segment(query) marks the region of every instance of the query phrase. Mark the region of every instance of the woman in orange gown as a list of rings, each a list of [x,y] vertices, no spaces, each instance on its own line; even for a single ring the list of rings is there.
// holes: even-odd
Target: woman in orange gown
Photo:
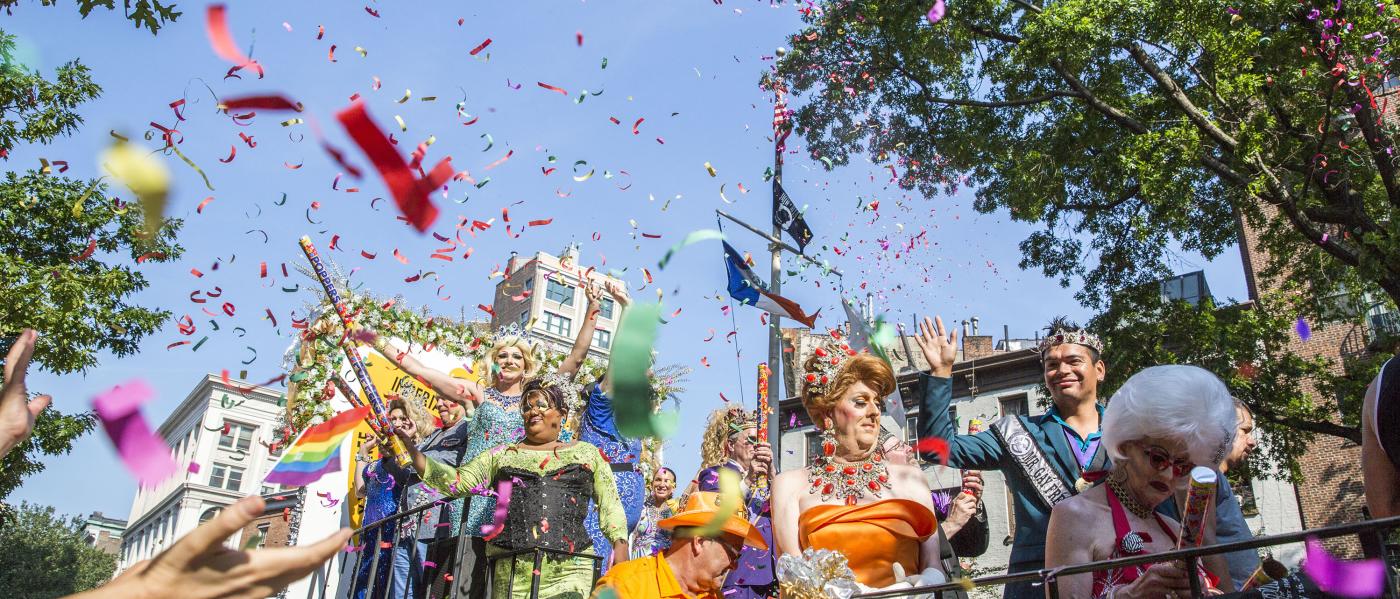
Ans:
[[[845,555],[858,583],[870,589],[903,588],[943,582],[931,491],[917,466],[889,463],[879,450],[881,401],[895,389],[894,373],[884,361],[868,354],[856,353],[841,343],[816,350],[805,366],[802,404],[822,432],[822,450],[804,469],[783,472],[774,479],[771,498],[773,535],[779,554],[798,555],[807,548],[836,550]]]

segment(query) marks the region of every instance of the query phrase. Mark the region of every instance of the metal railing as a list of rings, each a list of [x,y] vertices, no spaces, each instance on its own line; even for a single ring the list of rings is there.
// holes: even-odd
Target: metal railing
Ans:
[[[1045,590],[1047,599],[1059,599],[1058,578],[1064,576],[1118,569],[1134,566],[1178,560],[1185,560],[1188,571],[1194,571],[1201,557],[1249,549],[1300,542],[1310,538],[1331,538],[1352,535],[1360,537],[1363,545],[1367,545],[1367,538],[1400,527],[1400,516],[1365,521],[1282,534],[1256,537],[1252,539],[1197,548],[1192,548],[1062,567],[984,577],[971,581],[973,588],[998,586],[1016,582],[1034,581]],[[964,583],[951,582],[943,584],[905,589],[874,592],[858,595],[860,599],[880,599],[921,595],[931,595],[940,599],[947,593],[966,590]],[[1384,596],[1394,599],[1398,598],[1395,575],[1387,568]],[[1192,577],[1192,597],[1198,599],[1206,596],[1198,578]]]
[[[462,530],[459,536],[436,541],[440,543],[455,543],[455,550],[446,553],[449,561],[439,564],[427,564],[424,543],[417,539],[419,515],[435,507],[446,505],[450,500],[438,501],[400,512],[367,524],[355,530],[352,539],[358,539],[361,549],[341,561],[339,581],[333,590],[329,572],[335,567],[328,564],[315,575],[320,584],[308,588],[307,599],[325,599],[345,596],[354,599],[413,599],[423,597],[438,599],[465,599],[470,588],[482,588],[485,597],[494,597],[494,577],[497,561],[511,559],[505,597],[513,597],[517,558],[524,555],[532,556],[530,599],[539,599],[541,566],[545,558],[566,559],[586,559],[592,561],[592,584],[601,576],[602,558],[598,555],[541,548],[526,549],[484,557],[486,561],[484,579],[467,586],[463,582],[472,580],[474,560],[464,559],[464,554],[471,552],[472,537],[465,528],[466,504],[462,510]],[[405,584],[396,587],[395,558],[399,551],[406,552],[407,570],[402,577]],[[408,531],[401,530],[404,525],[412,529]],[[348,590],[343,596],[339,589]]]

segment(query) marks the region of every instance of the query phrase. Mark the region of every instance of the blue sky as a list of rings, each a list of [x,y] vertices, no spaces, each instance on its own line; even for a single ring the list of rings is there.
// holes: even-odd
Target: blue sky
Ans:
[[[732,320],[720,312],[725,281],[719,243],[702,242],[680,251],[663,271],[656,266],[662,254],[692,230],[714,227],[717,207],[756,224],[767,223],[770,198],[762,172],[772,164],[771,98],[756,86],[775,48],[801,25],[795,8],[748,0],[665,2],[577,2],[441,3],[435,6],[375,4],[377,19],[357,3],[244,1],[228,8],[231,34],[266,68],[266,78],[222,79],[230,65],[212,53],[204,32],[204,5],[182,1],[183,17],[155,37],[100,9],[84,21],[69,3],[54,9],[23,3],[0,26],[18,37],[44,74],[74,57],[91,67],[104,95],[80,109],[86,123],[78,136],[12,152],[8,169],[37,168],[40,157],[70,162],[69,177],[96,177],[98,153],[110,142],[109,129],[140,140],[150,123],[175,124],[169,103],[185,97],[182,150],[209,175],[214,191],[176,157],[166,160],[175,180],[167,214],[185,219],[181,262],[140,267],[152,284],[137,300],[191,316],[208,340],[198,352],[164,347],[181,338],[173,322],[144,342],[139,355],[107,359],[84,374],[31,376],[31,390],[51,393],[66,412],[87,409],[93,394],[135,377],[147,379],[160,394],[145,410],[154,424],[164,419],[204,373],[247,370],[252,382],[279,375],[282,354],[292,341],[291,316],[304,316],[310,293],[282,293],[282,285],[310,283],[295,272],[283,279],[279,264],[294,265],[299,235],[310,234],[324,252],[332,234],[347,251],[328,253],[371,291],[451,316],[484,317],[475,305],[490,302],[495,281],[487,279],[513,252],[558,251],[571,241],[583,242],[583,263],[622,272],[637,299],[650,302],[662,288],[667,308],[683,312],[661,329],[659,361],[694,367],[681,408],[684,422],[699,422],[726,397],[753,406],[755,365],[766,358],[766,341],[757,310],[740,307],[734,343],[724,343]],[[839,325],[839,284],[858,297],[875,292],[880,312],[906,323],[916,314],[939,313],[948,321],[978,316],[986,331],[1029,337],[1056,313],[1087,319],[1067,288],[1018,268],[1018,244],[1032,229],[1001,214],[976,214],[969,194],[923,198],[885,186],[886,176],[862,161],[829,173],[799,152],[786,161],[785,185],[817,234],[811,250],[848,273],[844,282],[810,273],[784,282],[783,294],[824,315],[818,326]],[[458,182],[434,198],[443,213],[433,230],[450,237],[460,216],[498,223],[471,240],[472,257],[447,263],[427,258],[441,243],[400,223],[386,192],[376,175],[332,185],[340,170],[317,146],[309,123],[283,128],[278,122],[296,115],[316,120],[332,143],[348,151],[354,165],[368,166],[332,118],[358,92],[382,130],[395,133],[404,154],[433,134],[427,165],[447,155],[486,186]],[[48,471],[30,478],[10,499],[50,504],[67,513],[103,512],[125,518],[136,486],[99,431],[77,441],[73,454],[48,460]],[[261,113],[245,128],[216,113],[207,83],[220,98],[279,92],[306,104],[308,114]],[[1198,258],[1180,270],[1204,268],[1217,299],[1246,295],[1236,250],[1210,264]],[[686,428],[667,444],[667,460],[685,479],[698,465],[698,428]],[[218,286],[237,309],[233,317],[219,316],[217,332],[188,295]],[[724,229],[739,251],[764,252],[760,239],[729,225]],[[553,217],[553,222],[509,238],[500,219],[508,207],[513,225]],[[924,228],[930,243],[895,257],[895,249]],[[848,233],[853,251],[844,257],[820,250]],[[412,284],[403,280],[426,270],[438,273]],[[566,89],[568,97],[538,87],[537,81]],[[493,42],[475,58],[467,53],[488,38]],[[641,268],[649,268],[656,280],[643,288]],[[879,216],[858,207],[879,199]],[[246,147],[239,132],[254,136],[257,148]],[[484,168],[513,151],[508,161],[488,171]],[[269,263],[269,278],[257,276],[262,261]],[[405,266],[391,256],[396,249],[410,261]],[[458,101],[476,122],[457,115]],[[270,308],[280,327],[264,318]],[[201,215],[194,209],[212,195]]]

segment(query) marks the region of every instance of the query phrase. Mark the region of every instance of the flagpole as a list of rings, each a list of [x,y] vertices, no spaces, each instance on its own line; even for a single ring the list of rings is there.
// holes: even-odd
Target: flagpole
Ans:
[[[779,131],[778,112],[784,109],[783,91],[780,83],[775,80],[774,181],[772,188],[772,208],[770,214],[777,215],[780,203],[779,192],[782,179],[784,140]],[[770,321],[770,333],[768,353],[768,364],[773,373],[781,373],[783,369],[781,362],[781,340],[780,317],[773,315]],[[774,461],[772,465],[773,471],[777,473],[781,454],[781,417],[767,418],[769,430],[767,434],[770,442]],[[780,259],[782,248],[779,244],[770,243],[771,263],[770,290],[775,294],[781,294],[781,266]],[[781,238],[781,229],[776,218],[770,218],[772,226],[772,237],[775,241]],[[780,59],[785,53],[785,48],[777,48],[777,54]],[[780,384],[778,406],[782,401],[782,388]]]

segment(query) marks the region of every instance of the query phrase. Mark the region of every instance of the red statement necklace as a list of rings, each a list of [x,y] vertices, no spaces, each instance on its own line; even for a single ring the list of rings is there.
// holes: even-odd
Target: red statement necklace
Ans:
[[[834,459],[835,445],[832,440],[824,440],[822,444],[822,454],[808,470],[808,477],[812,490],[820,493],[824,502],[834,497],[841,497],[846,505],[855,505],[868,491],[876,497],[881,497],[881,488],[891,488],[886,464],[880,452],[876,451],[860,462],[837,464]]]

